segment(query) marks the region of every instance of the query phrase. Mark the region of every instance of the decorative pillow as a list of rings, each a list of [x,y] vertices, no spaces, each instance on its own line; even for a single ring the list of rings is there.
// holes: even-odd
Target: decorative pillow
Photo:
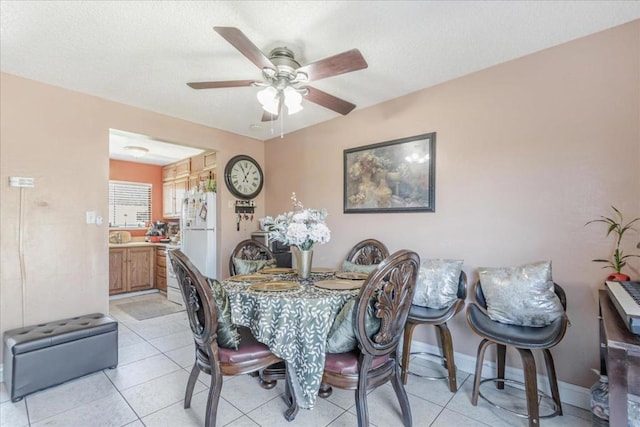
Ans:
[[[353,272],[369,274],[377,268],[378,264],[365,265],[352,263],[352,262],[345,260],[342,265],[342,272]]]
[[[412,303],[415,305],[438,309],[447,307],[454,303],[457,299],[457,293],[459,281],[463,263],[463,260],[457,260],[425,259],[421,261],[421,265],[416,282],[416,289]]]
[[[267,268],[276,267],[277,263],[275,259],[265,260],[249,260],[233,257],[233,263],[237,274],[249,274],[254,273],[262,269]]]
[[[237,350],[240,342],[240,337],[236,325],[233,324],[231,318],[231,308],[228,295],[222,286],[216,279],[206,278],[207,281],[212,291],[218,314],[217,335],[217,341],[219,346],[226,348]]]
[[[479,268],[479,277],[487,306],[487,311],[490,318],[498,322],[523,326],[540,327],[550,324],[565,312],[559,299],[555,293],[552,278],[550,260],[516,267],[494,268]]]
[[[356,297],[346,303],[338,314],[329,332],[326,347],[326,353],[341,353],[348,352],[357,348],[358,343],[355,333],[355,325]],[[380,330],[380,319],[374,316],[374,301],[372,298],[367,307],[367,314],[365,317],[365,329],[370,337]]]

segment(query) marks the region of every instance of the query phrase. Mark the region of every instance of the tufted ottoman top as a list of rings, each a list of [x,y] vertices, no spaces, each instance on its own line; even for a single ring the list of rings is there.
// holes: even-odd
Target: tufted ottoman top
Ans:
[[[41,324],[5,331],[4,336],[5,347],[15,355],[28,352],[72,341],[91,336],[98,335],[112,331],[116,331],[118,326],[117,321],[106,315],[99,313],[95,313],[87,315]]]

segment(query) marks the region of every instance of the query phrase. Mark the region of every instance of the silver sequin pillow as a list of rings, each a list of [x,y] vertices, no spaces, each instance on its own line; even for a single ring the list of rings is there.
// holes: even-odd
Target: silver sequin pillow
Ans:
[[[415,305],[438,309],[450,306],[457,298],[457,294],[459,279],[463,263],[463,260],[425,259],[421,261],[421,265],[416,283],[416,289],[412,303]]]
[[[550,324],[565,313],[561,303],[554,291],[550,260],[516,267],[494,268],[479,268],[479,278],[487,306],[487,311],[490,318],[498,322],[523,326],[540,327]]]

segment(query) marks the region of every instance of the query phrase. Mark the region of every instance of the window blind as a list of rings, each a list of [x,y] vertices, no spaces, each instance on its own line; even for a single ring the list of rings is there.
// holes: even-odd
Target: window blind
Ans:
[[[145,228],[147,223],[151,220],[151,200],[152,184],[117,181],[109,181],[109,227],[134,228]]]

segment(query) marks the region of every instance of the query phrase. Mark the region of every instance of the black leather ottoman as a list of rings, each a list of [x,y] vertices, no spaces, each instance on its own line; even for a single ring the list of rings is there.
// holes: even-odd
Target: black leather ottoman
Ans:
[[[106,368],[116,368],[118,361],[118,348],[117,337],[118,323],[112,318],[99,312],[78,317],[5,331],[4,336],[4,364],[3,375],[5,384],[13,402],[19,401],[27,394]]]

